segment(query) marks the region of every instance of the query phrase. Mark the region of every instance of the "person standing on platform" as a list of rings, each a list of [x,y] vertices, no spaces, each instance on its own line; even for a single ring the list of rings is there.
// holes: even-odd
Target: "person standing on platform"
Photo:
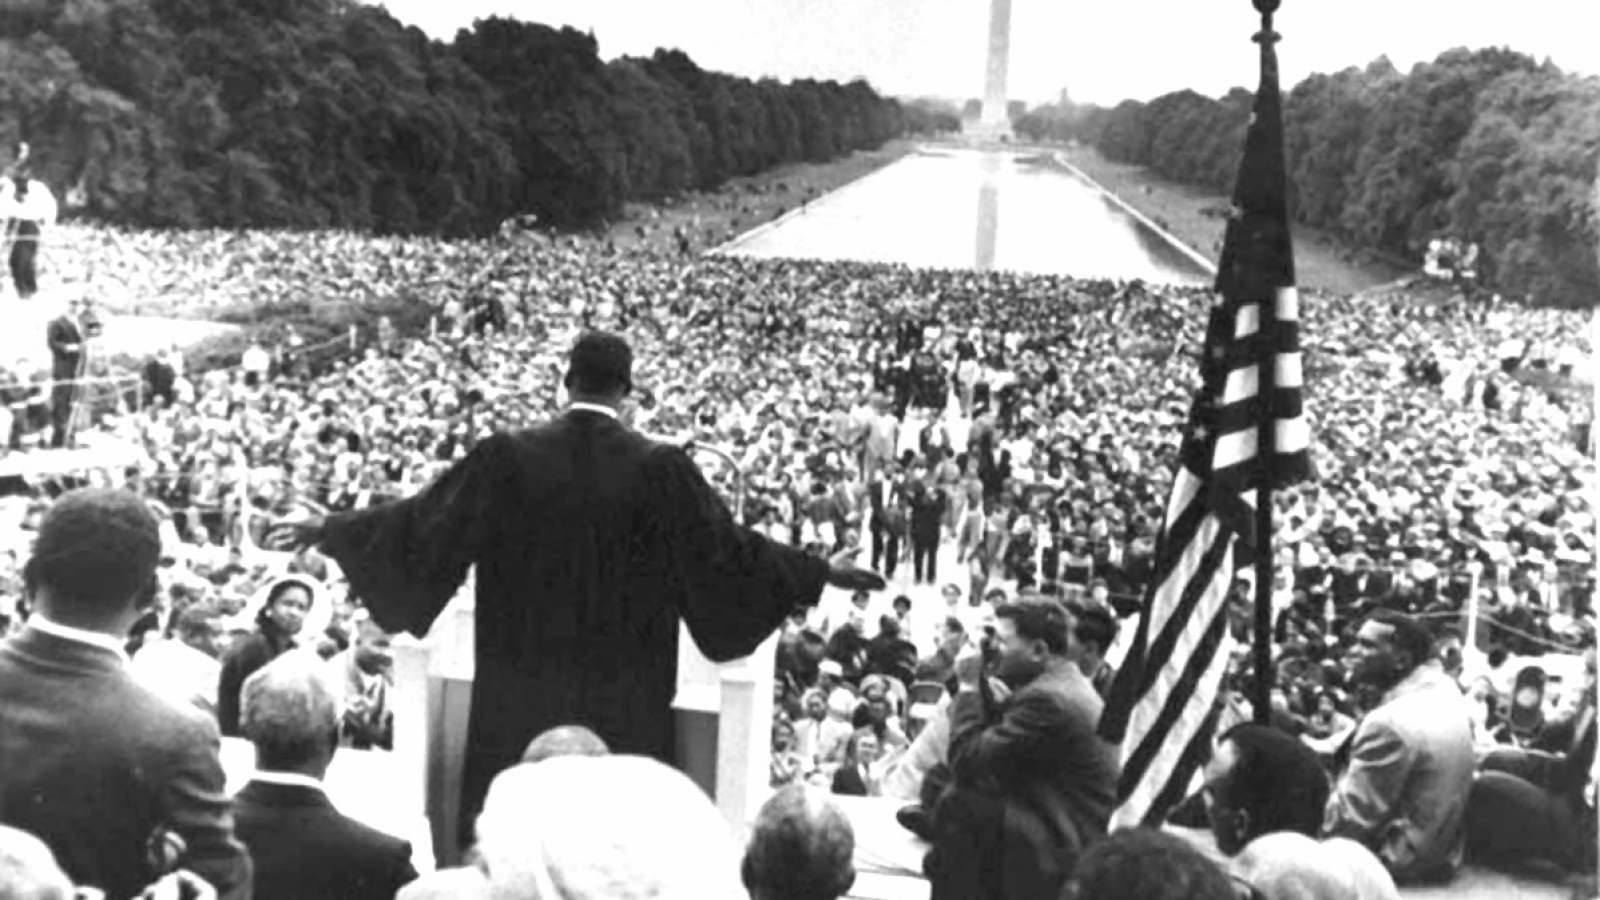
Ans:
[[[46,338],[53,359],[51,404],[52,448],[66,447],[70,434],[73,408],[77,398],[78,382],[85,358],[84,337],[80,323],[81,301],[75,298],[69,301],[66,313],[51,321],[47,326]]]
[[[1119,770],[1116,747],[1099,738],[1096,729],[1104,704],[1071,658],[1071,624],[1064,606],[1050,598],[1028,597],[1000,607],[991,651],[965,653],[955,666],[960,689],[949,707],[950,740],[947,758],[952,779],[932,810],[930,851],[923,864],[935,900],[1056,900],[1083,851],[1105,836],[1114,803]],[[985,656],[992,657],[993,679],[985,686]]]
[[[414,498],[368,509],[277,526],[268,541],[281,548],[315,545],[337,562],[376,623],[387,631],[423,636],[476,565],[476,665],[460,807],[464,827],[471,823],[495,774],[516,761],[531,738],[554,725],[579,724],[594,730],[614,751],[670,761],[674,756],[673,714],[680,618],[703,653],[716,662],[748,656],[797,609],[816,605],[826,584],[848,591],[882,589],[883,578],[854,564],[853,548],[826,560],[776,543],[737,523],[684,448],[647,439],[617,419],[633,388],[632,349],[616,334],[582,334],[571,352],[564,382],[572,402],[564,415],[534,428],[491,436]]]

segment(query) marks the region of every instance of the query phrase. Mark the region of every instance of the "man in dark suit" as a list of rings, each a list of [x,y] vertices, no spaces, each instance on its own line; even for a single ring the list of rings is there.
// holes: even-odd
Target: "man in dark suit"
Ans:
[[[254,900],[391,900],[399,889],[416,878],[409,843],[374,830],[341,814],[327,799],[321,783],[338,747],[341,712],[338,693],[319,659],[305,655],[288,653],[259,670],[246,681],[242,691],[242,732],[255,745],[257,772],[235,798],[238,833],[254,857]]]
[[[81,303],[77,298],[69,301],[67,312],[48,323],[46,337],[53,361],[51,415],[52,431],[51,446],[58,448],[66,446],[71,425],[72,411],[77,396],[78,380],[81,375],[84,361],[84,339],[79,322]]]
[[[884,464],[880,474],[870,481],[867,493],[869,510],[868,523],[871,541],[871,565],[876,570],[881,570],[887,578],[892,579],[896,570],[907,525],[904,491],[899,475],[898,464],[892,460]]]
[[[1120,771],[1115,747],[1101,740],[1096,730],[1103,702],[1068,655],[1070,622],[1065,608],[1048,598],[1025,598],[998,608],[992,655],[997,683],[981,688],[983,657],[966,653],[956,666],[960,689],[950,708],[951,740],[947,758],[954,778],[932,812],[933,847],[924,863],[933,900],[1055,900],[1084,849],[1105,835]]]
[[[557,724],[581,724],[595,731],[615,752],[673,759],[673,701],[680,619],[711,660],[727,661],[751,654],[796,608],[816,605],[825,583],[847,590],[882,589],[883,579],[854,565],[850,550],[824,560],[778,544],[738,524],[683,448],[648,440],[617,420],[618,410],[632,390],[632,351],[622,338],[588,332],[573,346],[565,381],[572,403],[566,414],[539,427],[486,439],[417,497],[382,506],[278,527],[272,542],[282,548],[314,543],[336,560],[380,627],[423,635],[476,564],[476,667],[462,788],[462,826],[470,826],[493,776],[518,758],[530,739]]]
[[[46,513],[24,572],[25,589],[35,612],[22,633],[0,645],[0,823],[30,831],[48,844],[73,882],[119,898],[132,897],[174,867],[190,870],[214,886],[222,898],[250,898],[250,859],[235,837],[214,718],[188,706],[172,703],[132,679],[123,646],[127,633],[154,599],[161,546],[157,520],[138,496],[122,491],[82,490],[63,495]]]

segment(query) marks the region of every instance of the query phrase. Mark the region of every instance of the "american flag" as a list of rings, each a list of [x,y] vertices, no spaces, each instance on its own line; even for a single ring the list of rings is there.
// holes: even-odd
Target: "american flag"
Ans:
[[[1158,542],[1155,565],[1132,648],[1118,674],[1100,724],[1102,737],[1121,745],[1123,766],[1112,828],[1155,824],[1190,792],[1198,768],[1208,756],[1222,706],[1217,698],[1235,643],[1228,631],[1227,595],[1236,572],[1235,557],[1251,552],[1270,553],[1270,535],[1253,534],[1255,504],[1270,501],[1270,491],[1308,476],[1309,427],[1304,416],[1297,299],[1287,212],[1279,82],[1269,13],[1257,40],[1261,45],[1261,73],[1215,285],[1217,300],[1211,311],[1199,363],[1201,383],[1184,429],[1177,471]],[[1264,390],[1263,371],[1271,371],[1270,390]]]

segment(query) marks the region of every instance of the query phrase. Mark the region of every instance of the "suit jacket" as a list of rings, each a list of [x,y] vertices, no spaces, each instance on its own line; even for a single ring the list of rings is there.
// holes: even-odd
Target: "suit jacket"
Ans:
[[[375,696],[368,697],[376,702],[366,716],[357,724],[347,717],[341,718],[340,734],[342,746],[357,749],[378,749],[391,750],[393,741],[393,714],[388,701],[393,686],[391,674],[385,671],[380,677]],[[329,659],[330,673],[341,693],[341,702],[347,706],[357,698],[369,694],[367,678],[356,662],[355,651],[352,647]]]
[[[869,779],[863,775],[862,767],[856,763],[848,763],[835,771],[832,782],[832,793],[840,795],[865,797],[869,795]]]
[[[873,530],[882,529],[903,534],[907,525],[907,517],[903,483],[895,479],[876,478],[871,481],[866,492],[869,512],[868,524]]]
[[[1102,740],[1096,731],[1104,703],[1075,664],[1059,658],[1051,660],[1045,671],[1006,700],[987,709],[979,692],[963,689],[950,706],[951,734],[948,758],[954,777],[952,789],[973,791],[998,799],[1004,807],[1004,860],[999,862],[1006,898],[1056,897],[1084,848],[1104,836],[1114,804],[1120,768],[1116,747]]]
[[[1348,761],[1329,799],[1324,825],[1326,835],[1354,839],[1373,851],[1399,883],[1442,880],[1454,875],[1464,856],[1466,808],[1476,766],[1468,710],[1460,691],[1441,669],[1424,664],[1403,680],[1358,724],[1350,745]]]
[[[53,358],[53,374],[55,379],[76,378],[81,361],[83,336],[76,321],[69,316],[64,315],[49,321],[46,331],[47,342]],[[78,350],[68,350],[68,345],[78,345]]]
[[[712,661],[730,661],[750,654],[799,607],[816,605],[828,576],[828,562],[779,544],[735,523],[727,507],[682,448],[649,440],[604,413],[577,409],[539,427],[486,439],[415,498],[328,518],[321,548],[336,560],[378,624],[392,633],[406,631],[422,636],[476,565],[476,665],[463,778],[462,823],[471,824],[493,775],[517,761],[531,738],[558,724],[579,724],[592,728],[616,752],[674,759],[673,714],[680,620]]]
[[[75,884],[99,888],[112,898],[134,897],[159,876],[147,859],[147,847],[164,832],[176,833],[188,847],[179,863],[215,885],[221,898],[250,898],[251,860],[237,840],[219,754],[220,740],[214,720],[199,711],[170,701],[134,681],[121,658],[110,650],[28,629],[0,645],[0,823],[31,832],[46,842]]]
[[[373,829],[340,814],[320,789],[252,780],[234,797],[238,834],[248,847],[255,862],[254,893],[255,900],[392,900],[401,887],[416,879],[409,843]]]

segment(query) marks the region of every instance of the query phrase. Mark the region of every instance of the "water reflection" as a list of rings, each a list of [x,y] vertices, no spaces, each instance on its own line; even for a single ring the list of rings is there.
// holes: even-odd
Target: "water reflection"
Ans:
[[[808,210],[729,249],[738,255],[879,261],[933,268],[975,268],[1182,283],[1204,283],[1209,277],[1184,256],[1092,189],[1066,172],[1029,162],[1015,154],[955,150],[911,156],[810,206]]]
[[[990,154],[984,158],[982,179],[979,188],[976,227],[976,248],[974,266],[978,271],[987,271],[995,268],[999,214],[999,188],[997,175],[1000,167],[1000,157]]]

